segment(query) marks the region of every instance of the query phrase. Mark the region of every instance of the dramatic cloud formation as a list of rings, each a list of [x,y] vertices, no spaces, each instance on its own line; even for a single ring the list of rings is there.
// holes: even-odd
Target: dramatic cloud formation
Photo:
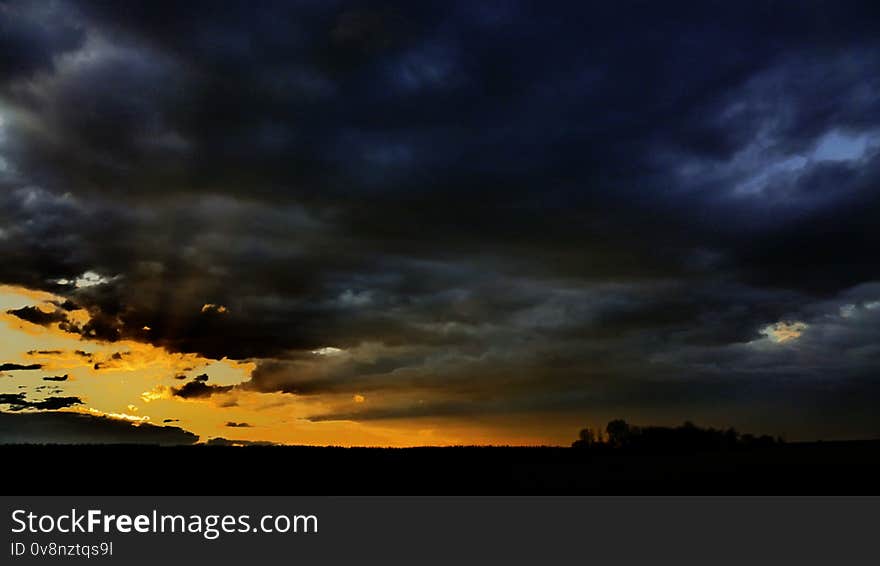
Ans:
[[[7,310],[16,319],[101,343],[137,342],[179,353],[256,363],[250,381],[213,383],[180,370],[170,398],[216,402],[218,396],[280,394],[292,401],[313,400],[311,422],[457,420],[460,426],[478,417],[603,420],[621,415],[733,425],[763,419],[769,431],[797,435],[878,435],[880,344],[880,229],[880,10],[875,3],[806,2],[794,7],[730,3],[578,4],[435,2],[348,3],[65,2],[0,4],[0,283],[54,293],[56,302]],[[130,362],[101,358],[92,361],[98,372]],[[29,369],[5,363],[0,370]]]

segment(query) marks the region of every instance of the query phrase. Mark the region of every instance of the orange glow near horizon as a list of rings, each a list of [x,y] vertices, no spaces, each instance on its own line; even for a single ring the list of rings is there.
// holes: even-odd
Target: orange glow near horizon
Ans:
[[[89,339],[61,330],[57,323],[42,327],[11,315],[6,311],[32,305],[49,312],[51,302],[61,299],[51,294],[18,287],[0,286],[0,363],[42,364],[42,370],[7,370],[0,379],[0,394],[25,393],[30,401],[52,396],[79,397],[83,403],[62,410],[126,420],[135,426],[139,423],[180,427],[198,435],[202,442],[219,437],[238,441],[309,445],[376,446],[472,445],[477,444],[568,444],[581,422],[546,422],[536,415],[534,426],[524,426],[521,419],[493,417],[464,419],[442,418],[397,419],[381,421],[310,421],[307,417],[375,403],[375,394],[332,394],[308,396],[257,392],[244,387],[256,365],[253,361],[215,360],[192,354],[172,353],[160,347],[129,340],[110,343]],[[205,398],[185,399],[174,395],[172,389],[201,374],[208,374],[212,385],[233,386],[227,391]],[[88,321],[88,313],[81,310],[69,313],[70,317],[80,323]],[[42,378],[67,375],[64,381],[47,381]],[[226,426],[230,423],[246,423],[246,426]],[[183,375],[187,380],[174,378]]]

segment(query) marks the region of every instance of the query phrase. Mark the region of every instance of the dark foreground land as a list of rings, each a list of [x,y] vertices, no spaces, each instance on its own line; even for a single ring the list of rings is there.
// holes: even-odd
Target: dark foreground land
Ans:
[[[211,494],[322,495],[569,494],[877,494],[880,475],[880,440],[818,443],[791,443],[765,447],[722,451],[659,453],[655,451],[597,450],[570,448],[470,447],[392,449],[259,446],[188,446],[172,447],[124,445],[9,445],[0,447],[0,459],[4,464],[7,489],[21,493],[50,494]]]

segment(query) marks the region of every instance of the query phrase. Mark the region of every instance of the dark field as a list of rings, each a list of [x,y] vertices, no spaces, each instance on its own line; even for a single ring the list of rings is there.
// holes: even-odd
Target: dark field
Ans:
[[[769,447],[723,451],[660,453],[654,451],[594,450],[566,448],[470,447],[391,449],[258,446],[243,447],[217,446],[168,447],[123,445],[102,446],[94,445],[9,445],[0,447],[0,459],[6,466],[7,491],[41,494],[87,493],[194,494],[351,495],[552,494],[665,494],[876,494],[880,469],[880,440],[839,442],[791,443]]]

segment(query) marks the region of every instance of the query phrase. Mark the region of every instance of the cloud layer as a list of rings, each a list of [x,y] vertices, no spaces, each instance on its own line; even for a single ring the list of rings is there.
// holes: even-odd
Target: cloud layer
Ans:
[[[104,341],[129,339],[219,359],[255,360],[259,366],[240,390],[367,400],[312,416],[315,421],[664,410],[671,415],[707,414],[717,419],[746,419],[772,406],[788,431],[839,427],[851,435],[880,433],[880,422],[865,412],[878,401],[880,242],[880,53],[877,5],[808,2],[796,10],[731,4],[543,6],[529,2],[477,4],[470,2],[265,4],[147,2],[0,5],[0,196],[0,282],[51,291],[70,301],[51,312],[29,306],[10,312],[21,319]],[[233,388],[196,379],[173,390],[179,398],[204,399]],[[88,323],[69,319],[75,305],[88,310]]]

